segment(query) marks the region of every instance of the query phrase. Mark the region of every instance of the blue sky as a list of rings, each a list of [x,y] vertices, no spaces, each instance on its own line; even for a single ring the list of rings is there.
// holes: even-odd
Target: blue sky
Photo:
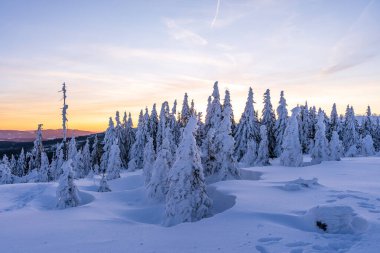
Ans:
[[[311,0],[201,1],[0,1],[0,107],[1,129],[33,129],[39,123],[45,123],[45,128],[55,128],[60,126],[59,112],[60,100],[58,91],[62,82],[67,82],[69,89],[70,126],[74,128],[97,130],[105,128],[108,116],[113,115],[115,110],[131,111],[136,118],[139,109],[167,100],[171,103],[176,97],[181,105],[183,92],[188,92],[199,110],[204,111],[214,81],[219,80],[221,90],[228,88],[231,92],[235,115],[239,117],[245,103],[248,89],[251,85],[255,93],[256,109],[261,110],[262,95],[267,87],[271,89],[274,107],[276,108],[280,91],[284,90],[290,107],[307,101],[323,108],[329,113],[333,102],[337,103],[339,112],[343,112],[348,103],[353,105],[358,113],[363,113],[368,104],[372,106],[374,112],[380,113],[380,31],[380,1],[350,1],[346,0],[326,1]]]

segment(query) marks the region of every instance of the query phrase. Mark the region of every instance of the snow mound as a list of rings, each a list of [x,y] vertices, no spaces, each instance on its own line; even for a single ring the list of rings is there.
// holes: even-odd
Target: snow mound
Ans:
[[[281,187],[281,189],[288,191],[299,191],[305,189],[315,188],[319,186],[321,186],[320,185],[317,178],[314,178],[310,180],[307,180],[302,178],[298,178],[298,179],[286,182],[284,186]]]
[[[251,180],[255,181],[257,180],[261,180],[261,175],[262,177],[263,173],[259,171],[255,171],[244,169],[239,169],[240,176],[242,180]]]
[[[367,230],[368,224],[366,220],[358,216],[351,207],[347,206],[317,206],[312,208],[307,212],[305,216],[306,220],[312,223],[318,230],[333,234],[351,234],[362,233]]]

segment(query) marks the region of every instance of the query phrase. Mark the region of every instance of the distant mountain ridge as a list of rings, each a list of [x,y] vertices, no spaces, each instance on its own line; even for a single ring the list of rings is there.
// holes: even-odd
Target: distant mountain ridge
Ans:
[[[4,141],[25,142],[32,141],[35,139],[36,133],[35,135],[35,130],[27,130],[23,131],[17,130],[0,130],[0,141]],[[53,139],[62,138],[62,129],[47,129],[42,131],[43,140],[49,140]],[[71,138],[73,136],[77,137],[80,136],[84,136],[94,134],[95,132],[73,129],[69,129],[67,133],[67,137]]]

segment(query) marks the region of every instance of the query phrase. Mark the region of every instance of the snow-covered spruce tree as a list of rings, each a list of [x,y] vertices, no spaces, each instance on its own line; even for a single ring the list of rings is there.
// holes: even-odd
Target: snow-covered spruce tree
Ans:
[[[111,190],[108,184],[107,179],[105,175],[106,174],[102,174],[102,177],[99,184],[98,192],[111,192]]]
[[[218,86],[218,82],[215,82],[214,84],[212,96],[213,98],[209,108],[208,107],[206,118],[205,127],[205,131],[206,137],[202,145],[202,161],[204,166],[205,174],[207,176],[211,175],[217,171],[218,167],[217,155],[218,149],[215,138],[217,131],[221,124],[222,118],[222,106],[220,102],[220,98]]]
[[[302,166],[303,160],[302,151],[299,138],[299,134],[297,118],[300,112],[300,107],[296,107],[292,109],[292,114],[287,123],[287,126],[285,130],[282,142],[282,153],[280,157],[280,161],[281,165],[285,166],[298,167]]]
[[[12,184],[13,182],[13,178],[9,164],[10,163],[6,163],[2,162],[0,164],[0,184]]]
[[[120,178],[120,171],[122,168],[122,164],[120,156],[120,151],[117,139],[115,139],[112,145],[110,150],[108,159],[107,164],[106,170],[105,171],[107,175],[107,180],[110,180]]]
[[[367,134],[361,141],[361,145],[360,149],[361,151],[361,155],[366,156],[370,156],[375,155],[376,151],[375,153],[374,143],[372,138],[371,135]]]
[[[156,144],[156,140],[158,128],[159,121],[157,112],[156,108],[156,104],[154,104],[152,109],[151,114],[149,118],[149,126],[148,124],[150,136],[148,136],[147,139],[150,137],[153,139],[154,150],[156,151],[157,149]]]
[[[94,172],[95,173],[99,173],[100,164],[100,160],[102,155],[101,146],[100,148],[99,141],[97,135],[95,135],[93,145],[92,143],[91,160],[91,167]]]
[[[206,190],[206,186],[204,178],[200,155],[194,136],[197,125],[197,120],[192,116],[184,130],[181,142],[178,149],[176,160],[169,174],[169,190],[166,197],[165,216],[166,216],[165,225],[169,226],[185,222],[194,222],[210,215],[212,201],[208,196]]]
[[[196,141],[198,146],[201,147],[204,139],[205,137],[205,126],[203,122],[202,121],[202,112],[198,112],[196,116],[198,123],[198,127],[195,134]]]
[[[38,177],[39,175],[38,181],[41,182],[48,182],[49,180],[48,173],[49,175],[49,161],[46,153],[44,152],[42,152],[41,157],[41,166],[39,169]]]
[[[140,112],[138,125],[136,134],[136,138],[131,150],[130,155],[130,160],[128,164],[128,169],[129,171],[133,171],[144,168],[143,167],[144,149],[146,141],[146,136],[149,134],[145,132],[147,129],[146,124],[149,123],[144,120],[143,111],[141,110]]]
[[[268,88],[264,94],[264,107],[262,111],[262,115],[261,124],[266,126],[267,135],[268,139],[268,143],[269,157],[272,158],[276,157],[275,150],[276,145],[275,128],[276,120],[274,111],[272,105],[271,100],[270,91]]]
[[[60,177],[59,182],[56,193],[57,197],[57,208],[61,209],[78,206],[80,203],[79,193],[77,187],[74,182],[74,177],[72,169],[73,169],[72,161],[71,159],[69,160],[64,162],[63,167],[62,165],[63,173]]]
[[[374,143],[375,151],[378,152],[380,151],[380,117],[377,117],[375,127],[374,125],[373,139]]]
[[[75,163],[75,158],[76,156],[78,151],[76,145],[76,140],[74,136],[73,136],[70,141],[69,143],[68,150],[68,160],[71,159],[73,160],[73,163]],[[75,166],[74,164],[73,166]]]
[[[82,176],[85,177],[89,174],[92,169],[91,160],[90,148],[89,139],[87,139],[85,145],[84,144],[81,154],[82,152],[82,160],[83,168],[83,172]]]
[[[166,128],[169,123],[169,106],[167,101],[166,101],[162,103],[162,104],[159,116],[159,120],[157,133],[156,140],[157,154],[161,147],[164,137]]]
[[[42,124],[39,124],[36,133],[36,138],[34,142],[33,148],[30,153],[31,153],[31,155],[29,161],[30,161],[29,172],[35,169],[36,169],[40,168],[41,164],[41,155],[44,149],[43,147],[42,140]]]
[[[255,166],[257,158],[258,152],[258,146],[255,140],[254,141],[253,139],[248,142],[247,150],[240,162],[245,167],[250,167]]]
[[[257,166],[266,166],[270,165],[269,160],[269,148],[268,135],[266,127],[266,125],[262,125],[260,128],[260,135],[261,139],[258,150],[257,154],[257,158],[255,162]]]
[[[12,153],[10,161],[10,169],[12,174],[15,175],[17,174],[17,161]]]
[[[337,131],[333,131],[332,134],[331,139],[329,143],[329,159],[333,161],[340,161],[342,156],[343,156],[343,148],[342,143],[339,138]]]
[[[372,115],[370,106],[368,106],[366,112],[366,117],[363,119],[361,127],[361,133],[364,137],[368,135],[373,136],[374,128],[372,122]]]
[[[78,150],[73,162],[73,167],[74,176],[76,179],[79,178],[83,178],[87,175],[85,175],[85,170],[83,160],[82,149]]]
[[[18,158],[17,163],[17,172],[16,176],[21,177],[25,174],[26,170],[26,160],[25,155],[23,147]]]
[[[116,138],[115,133],[114,123],[111,117],[109,119],[109,125],[105,133],[105,136],[103,142],[103,153],[101,158],[100,169],[101,173],[102,173],[107,170],[109,155],[111,148]]]
[[[173,159],[170,146],[169,140],[164,136],[163,142],[161,148],[157,154],[157,157],[154,163],[152,168],[150,181],[147,185],[147,190],[148,196],[152,199],[159,201],[164,200],[168,190],[169,185],[168,184],[168,174],[172,164]],[[166,134],[170,131],[165,131],[165,136]]]
[[[154,149],[153,143],[153,139],[150,137],[148,137],[148,140],[145,146],[144,151],[143,171],[144,183],[146,187],[149,183],[151,179],[152,174],[152,170],[153,166],[156,156]]]
[[[299,125],[299,131],[300,141],[303,153],[309,153],[311,144],[312,142],[312,138],[313,134],[312,135],[314,122],[313,119],[310,114],[307,102],[306,102],[304,106],[300,106],[300,113],[298,117],[297,117]]]
[[[311,152],[312,161],[310,161],[314,164],[321,163],[322,161],[326,161],[329,160],[329,156],[328,141],[326,137],[326,133],[324,119],[324,115],[321,111],[318,115],[318,120],[315,128],[316,130],[314,141],[314,145],[313,148]]]
[[[275,133],[276,145],[275,152],[277,157],[281,156],[282,150],[282,143],[283,137],[286,127],[288,118],[288,114],[286,101],[284,97],[284,93],[285,92],[281,91],[280,96],[279,106],[277,108],[277,119],[275,127]]]
[[[345,119],[345,120],[342,133],[343,137],[342,140],[346,156],[355,156],[358,154],[359,140],[359,134],[357,130],[357,124],[354,112],[352,107],[347,106],[346,110]]]
[[[226,90],[225,92],[225,96],[224,100],[223,107],[224,108],[228,107],[231,108],[231,114],[230,118],[231,122],[231,128],[233,134],[236,127],[236,123],[234,118],[234,114],[232,108],[231,99],[229,90]]]
[[[235,149],[235,154],[239,162],[247,151],[248,147],[248,143],[253,140],[257,143],[260,139],[259,132],[259,124],[255,115],[254,106],[253,93],[252,88],[249,88],[248,98],[245,107],[244,111],[237,126],[235,131],[234,136],[236,142]]]
[[[55,153],[52,159],[52,160],[49,171],[49,181],[53,181],[54,180],[59,179],[63,171],[62,172],[62,168],[64,161],[64,155],[62,147],[63,147],[63,143],[57,143]]]
[[[177,101],[175,100],[173,104],[173,106],[171,112],[169,116],[169,121],[170,129],[172,129],[172,133],[175,145],[175,149],[177,147],[180,141],[181,137],[181,127],[178,120],[176,118],[176,114]]]
[[[219,180],[223,180],[236,179],[240,177],[239,172],[237,168],[237,162],[234,156],[234,146],[235,142],[232,133],[232,121],[231,123],[232,107],[228,104],[223,108],[222,115],[222,120],[220,126],[216,130],[215,140],[216,152],[216,163],[217,165],[212,172],[212,174],[216,174]],[[228,100],[229,94],[227,90],[225,95]]]
[[[135,141],[135,132],[133,128],[133,123],[131,115],[131,113],[129,113],[127,121],[126,118],[126,114],[125,116],[124,125],[124,129],[125,143],[126,151],[128,154],[128,164],[131,159],[131,150],[133,145]]]
[[[188,101],[188,95],[189,94],[185,93],[184,98],[180,115],[180,118],[179,123],[181,128],[185,127],[188,121],[191,116],[191,113]]]
[[[126,148],[126,143],[125,130],[121,122],[120,117],[119,111],[116,111],[115,121],[116,123],[115,130],[114,128],[115,138],[117,139],[120,151],[120,158],[122,163],[122,167],[126,168],[128,163],[128,152]]]
[[[330,112],[330,117],[326,134],[327,139],[330,140],[331,140],[333,132],[336,131],[337,133],[340,129],[340,122],[338,112],[337,114],[336,104],[334,103],[332,107],[331,114]]]

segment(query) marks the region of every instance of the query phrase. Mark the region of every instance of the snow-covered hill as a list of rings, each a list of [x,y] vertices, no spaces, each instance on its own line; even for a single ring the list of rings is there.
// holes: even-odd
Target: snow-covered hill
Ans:
[[[99,178],[78,180],[82,206],[60,210],[55,209],[55,194],[57,183],[34,183],[7,185],[0,185],[0,234],[1,252],[209,252],[289,252],[293,253],[310,252],[333,252],[372,253],[379,252],[380,244],[380,157],[368,158],[345,158],[340,162],[324,162],[318,165],[295,168],[278,166],[275,160],[273,166],[241,169],[242,180],[223,181],[208,185],[208,192],[214,203],[213,216],[194,223],[185,223],[171,227],[162,227],[164,207],[162,203],[153,203],[147,199],[143,183],[141,172],[123,173],[121,178],[108,182],[113,192],[105,193],[97,193]]]

